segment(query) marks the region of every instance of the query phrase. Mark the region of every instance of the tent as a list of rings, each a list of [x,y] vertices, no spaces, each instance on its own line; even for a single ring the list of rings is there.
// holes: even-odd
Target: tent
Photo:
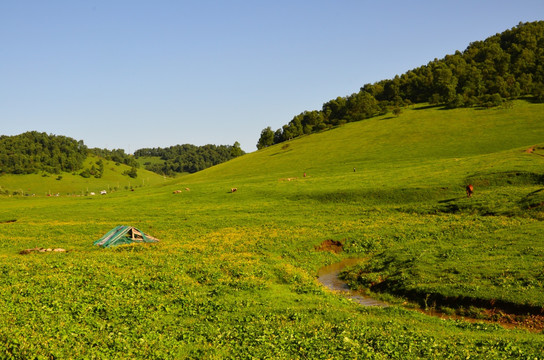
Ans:
[[[117,226],[111,230],[102,237],[94,242],[93,245],[98,245],[104,247],[108,247],[126,244],[137,243],[145,243],[158,242],[159,240],[151,236],[147,235],[143,232],[133,227],[127,226]]]

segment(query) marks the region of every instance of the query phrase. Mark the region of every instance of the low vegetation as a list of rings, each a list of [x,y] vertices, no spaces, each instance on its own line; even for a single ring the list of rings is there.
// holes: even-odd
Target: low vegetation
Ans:
[[[500,322],[466,321],[461,318],[441,319],[404,308],[410,306],[434,307],[452,315],[494,318],[486,304],[505,304],[529,311],[544,308],[542,263],[543,175],[543,105],[519,100],[510,108],[441,110],[424,106],[407,108],[395,118],[385,115],[273,146],[190,175],[144,187],[133,192],[121,191],[97,197],[2,197],[0,211],[0,288],[0,358],[415,358],[541,358],[544,345],[541,327],[528,325],[526,314],[515,314],[509,328]],[[349,256],[366,260],[344,272],[353,285],[375,293],[394,304],[386,308],[365,308],[323,288],[316,280],[317,269]],[[162,241],[154,244],[101,249],[91,244],[116,225],[134,226]],[[343,252],[316,251],[325,240],[343,244]],[[34,252],[21,256],[21,249],[62,248],[65,252]],[[469,182],[474,185],[474,195],[467,199],[464,186]],[[447,299],[458,299],[464,306],[457,305]],[[70,174],[52,182],[63,183]],[[106,171],[115,164],[105,162]],[[497,318],[505,308],[494,313]]]

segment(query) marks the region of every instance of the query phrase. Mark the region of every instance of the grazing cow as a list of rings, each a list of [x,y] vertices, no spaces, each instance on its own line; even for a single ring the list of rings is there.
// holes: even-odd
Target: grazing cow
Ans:
[[[474,186],[470,184],[466,186],[466,190],[467,196],[468,197],[470,198],[473,194],[474,190],[473,187]]]
[[[172,194],[177,194],[183,192],[180,190],[176,190],[172,192],[174,193]]]
[[[231,191],[231,193],[233,193],[237,191],[237,188],[232,188]]]
[[[189,188],[185,188],[186,191],[190,191],[190,189]]]

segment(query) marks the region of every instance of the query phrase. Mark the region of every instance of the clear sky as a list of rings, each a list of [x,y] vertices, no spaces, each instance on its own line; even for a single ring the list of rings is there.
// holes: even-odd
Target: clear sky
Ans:
[[[514,27],[520,22],[542,20],[544,16],[544,0],[411,0],[378,1],[374,0],[223,0],[0,0],[0,134],[13,135],[32,130],[71,137],[83,141],[88,147],[121,148],[130,153],[145,147],[164,147],[180,144],[232,144],[237,140],[246,152],[254,152],[261,130],[268,126],[277,129],[305,110],[319,110],[327,100],[357,92],[364,84],[390,78],[458,50],[463,51],[470,43]]]

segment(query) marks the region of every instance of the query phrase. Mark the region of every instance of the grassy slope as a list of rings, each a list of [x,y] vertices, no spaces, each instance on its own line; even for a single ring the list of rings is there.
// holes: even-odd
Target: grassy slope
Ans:
[[[111,191],[120,190],[126,190],[126,188],[157,185],[165,182],[164,178],[157,174],[148,171],[142,168],[138,169],[138,174],[137,178],[131,178],[126,175],[122,175],[124,171],[130,170],[130,167],[122,164],[118,165],[111,161],[104,160],[104,175],[100,178],[83,178],[77,173],[61,173],[62,178],[57,181],[58,175],[47,174],[47,176],[42,176],[42,174],[18,175],[6,175],[0,176],[0,187],[14,193],[14,191],[41,196],[59,193],[63,195],[70,194],[85,194],[91,192],[99,193],[103,189]],[[90,168],[99,158],[90,155],[84,164],[84,168]]]
[[[143,156],[136,158],[142,169],[143,168],[144,168],[146,164],[162,164],[165,162],[160,157],[156,156]]]
[[[538,208],[527,210],[522,200],[537,196],[542,185],[514,175],[510,185],[500,174],[507,171],[541,173],[544,157],[522,151],[544,140],[543,106],[516,101],[514,110],[407,110],[398,118],[381,117],[274,146],[198,173],[152,187],[94,198],[2,198],[0,211],[0,256],[2,267],[0,310],[0,352],[24,356],[97,357],[198,357],[351,358],[460,357],[493,358],[541,356],[544,343],[542,335],[490,325],[440,320],[398,308],[365,309],[322,289],[314,278],[318,268],[348,255],[369,258],[361,279],[379,281],[380,271],[388,277],[384,283],[442,293],[500,297],[512,302],[543,305],[542,270],[541,212]],[[133,225],[163,240],[159,244],[103,250],[91,247],[91,243],[116,224]],[[339,255],[314,251],[314,246],[326,239],[344,240],[346,252]],[[75,251],[62,254],[17,255],[18,250],[35,246],[68,248]],[[468,178],[480,181],[473,199],[465,199],[463,186]],[[172,195],[173,190],[187,187],[191,190]],[[13,224],[1,220],[18,219]]]

